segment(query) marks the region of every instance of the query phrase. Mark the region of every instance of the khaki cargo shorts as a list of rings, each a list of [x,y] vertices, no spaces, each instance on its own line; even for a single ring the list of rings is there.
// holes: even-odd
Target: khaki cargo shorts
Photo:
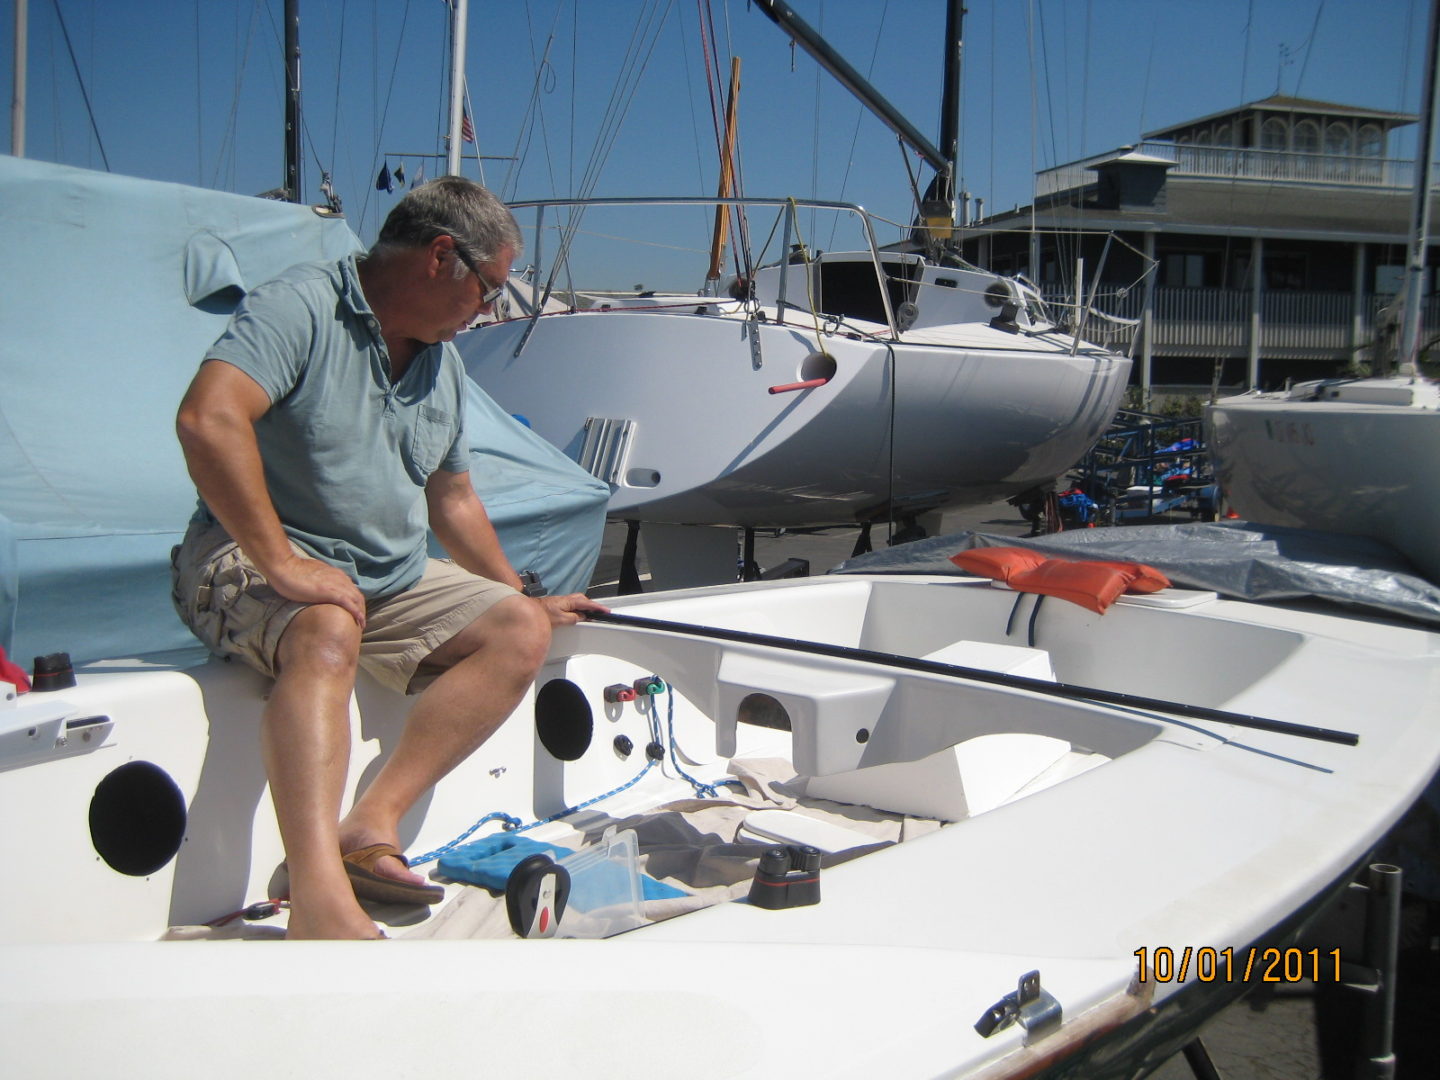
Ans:
[[[172,600],[181,619],[214,654],[237,657],[273,678],[278,644],[291,619],[308,605],[291,601],[277,593],[221,527],[191,525],[182,543],[172,550]],[[420,581],[405,592],[367,603],[365,628],[360,646],[359,665],[383,684],[402,693],[417,692],[437,672],[428,668],[417,680],[417,670],[429,654],[501,600],[521,594],[508,585],[479,577],[448,561],[430,559]]]

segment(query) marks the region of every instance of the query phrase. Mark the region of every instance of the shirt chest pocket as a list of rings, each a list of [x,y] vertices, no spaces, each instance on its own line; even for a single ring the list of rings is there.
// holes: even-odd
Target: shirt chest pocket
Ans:
[[[421,404],[417,410],[412,430],[404,443],[404,454],[406,467],[415,483],[423,486],[444,458],[455,438],[457,427],[455,419],[451,414]]]

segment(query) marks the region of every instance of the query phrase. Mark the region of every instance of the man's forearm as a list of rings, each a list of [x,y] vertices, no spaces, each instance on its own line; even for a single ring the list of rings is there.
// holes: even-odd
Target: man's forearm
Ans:
[[[261,459],[252,426],[248,421],[219,418],[188,419],[183,414],[177,429],[189,472],[204,503],[261,572],[292,555],[290,544],[268,494]]]
[[[177,430],[190,474],[207,506],[273,588],[284,597],[303,604],[332,604],[343,608],[363,629],[366,617],[366,601],[347,573],[322,561],[301,556],[289,542],[269,493],[253,424],[271,407],[266,393],[252,378],[222,361],[204,363],[181,404],[177,419]]]
[[[443,496],[431,498],[429,502],[431,527],[443,548],[456,563],[472,573],[511,585],[518,590],[524,590],[520,578],[506,556],[484,506],[471,490],[467,494],[453,491]],[[468,490],[468,476],[463,480]]]

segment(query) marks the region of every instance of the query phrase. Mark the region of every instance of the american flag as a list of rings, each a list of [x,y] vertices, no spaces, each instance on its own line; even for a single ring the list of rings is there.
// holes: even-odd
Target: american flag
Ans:
[[[466,142],[475,143],[475,131],[467,108],[462,111],[462,120],[461,131],[462,139]]]

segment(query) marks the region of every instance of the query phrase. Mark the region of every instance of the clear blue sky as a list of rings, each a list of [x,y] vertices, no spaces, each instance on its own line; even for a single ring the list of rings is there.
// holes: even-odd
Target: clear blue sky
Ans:
[[[1143,132],[1280,92],[1396,111],[1418,111],[1427,3],[1415,0],[969,0],[964,52],[963,185],[993,211],[1027,203],[1034,170],[1136,141]],[[254,194],[282,184],[281,0],[30,0],[28,157],[103,168],[55,7],[62,13],[112,171]],[[517,166],[487,161],[484,179],[508,198],[578,192],[611,105],[615,85],[628,76],[635,91],[593,190],[600,195],[714,193],[717,163],[696,0],[471,0],[468,72],[482,154],[523,156]],[[353,228],[368,242],[398,195],[373,189],[385,156],[414,177],[419,159],[399,155],[438,151],[443,119],[447,8],[443,0],[301,0],[301,35],[306,126],[306,195],[317,200],[321,165],[331,171]],[[847,199],[899,222],[910,217],[905,163],[892,135],[857,104],[746,0],[710,0],[726,80],[730,53],[742,57],[741,152],[746,194]],[[931,139],[937,139],[943,0],[791,0],[799,12]],[[690,286],[702,278],[707,230],[691,217],[672,242],[596,270],[596,285]],[[12,0],[0,6],[0,71],[11,86]],[[631,41],[654,38],[648,59],[631,55]],[[9,109],[0,117],[0,151],[10,148]],[[1395,144],[1400,157],[1413,154],[1413,135]],[[586,230],[605,233],[609,224],[587,219]]]

